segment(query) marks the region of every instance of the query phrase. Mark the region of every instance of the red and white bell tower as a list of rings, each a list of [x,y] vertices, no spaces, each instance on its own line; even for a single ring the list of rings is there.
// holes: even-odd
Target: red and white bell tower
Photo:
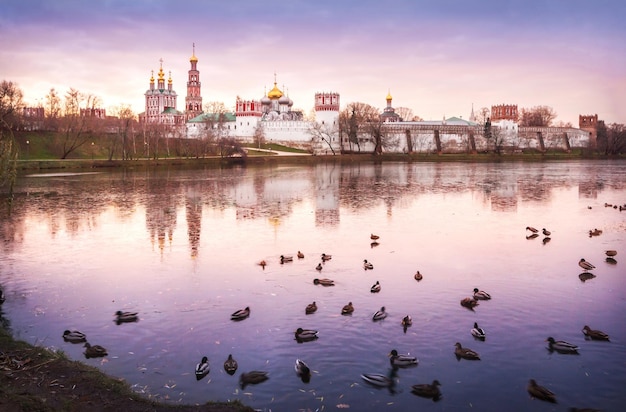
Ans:
[[[194,42],[192,55],[190,59],[191,68],[188,72],[187,93],[185,100],[185,116],[187,121],[199,115],[203,112],[202,107],[201,84],[199,77],[199,72],[197,69],[197,65],[198,59],[195,55],[195,44]]]

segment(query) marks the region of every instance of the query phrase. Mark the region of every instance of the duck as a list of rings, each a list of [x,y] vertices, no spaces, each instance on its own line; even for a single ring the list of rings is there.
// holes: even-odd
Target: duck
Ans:
[[[298,251],[297,254],[298,259],[302,259],[304,258],[304,254],[300,251]]]
[[[461,344],[459,342],[455,343],[455,355],[459,358],[461,358],[469,360],[480,360],[480,357],[478,353],[468,348],[463,348]]]
[[[316,270],[318,271],[322,271],[323,267],[321,263],[318,263],[317,267],[316,265]]]
[[[555,394],[546,388],[542,386],[538,385],[534,379],[530,379],[527,388],[527,390],[531,397],[549,402],[556,403],[556,399]]]
[[[602,331],[598,330],[594,330],[589,327],[590,326],[585,325],[582,330],[583,334],[587,337],[593,340],[602,340],[609,341],[609,335]]]
[[[321,256],[322,261],[324,262],[328,261],[332,259],[332,255],[327,255],[329,254],[322,253]]]
[[[479,288],[474,288],[473,291],[474,292],[473,297],[476,300],[490,300],[491,298],[490,294],[484,291],[477,289]]]
[[[533,233],[538,233],[538,229],[537,229],[533,227],[527,226],[526,229],[527,230]]]
[[[195,371],[196,378],[199,380],[201,379],[209,373],[210,369],[208,358],[205,355],[201,360],[196,366]]]
[[[598,236],[602,234],[602,230],[600,230],[596,228],[592,229],[594,230],[589,230],[589,237]]]
[[[377,282],[371,287],[371,293],[376,293],[380,292],[381,288],[379,281],[375,281]]]
[[[544,228],[542,230],[543,235],[547,237],[549,237],[551,234],[552,233],[548,230]]]
[[[410,315],[406,315],[402,320],[401,323],[404,328],[406,328],[412,325],[412,319]]]
[[[115,312],[116,317],[116,321],[118,324],[121,323],[134,322],[138,321],[138,316],[137,312],[119,311]]]
[[[461,306],[465,307],[469,309],[473,310],[473,308],[479,305],[478,301],[475,299],[471,297],[465,297],[467,298],[463,298],[460,302]]]
[[[371,234],[370,237],[370,239],[375,241],[379,239],[380,237],[380,236],[373,234]]]
[[[306,363],[300,359],[296,359],[294,367],[296,374],[303,379],[303,381],[307,382],[310,378],[311,374],[311,370],[310,369]]]
[[[415,280],[419,282],[420,281],[423,279],[423,275],[421,274],[419,270],[415,273],[414,278]]]
[[[578,346],[572,344],[568,342],[561,340],[557,341],[552,337],[548,337],[545,341],[549,343],[549,351],[555,351],[559,353],[570,354],[578,354]]]
[[[250,309],[248,305],[246,308],[242,309],[236,311],[231,314],[231,320],[242,320],[250,316]]]
[[[295,333],[295,336],[296,340],[301,341],[308,341],[313,340],[318,338],[318,332],[317,330],[298,328]]]
[[[81,343],[86,342],[86,336],[85,334],[81,332],[76,330],[72,331],[68,330],[65,330],[63,334],[63,338],[66,342],[77,343]]]
[[[364,260],[363,266],[365,270],[369,270],[373,269],[373,265],[372,263],[367,261],[368,260]]]
[[[289,256],[281,255],[280,258],[281,264],[288,262],[292,262],[293,260],[293,256]]]
[[[373,321],[378,321],[386,318],[387,317],[387,313],[384,306],[380,308],[382,309],[375,312],[372,317]]]
[[[353,313],[354,311],[354,307],[352,303],[353,302],[350,302],[344,306],[343,307],[341,311],[341,314],[344,315],[349,315]]]
[[[224,369],[229,375],[233,375],[236,371],[238,367],[238,363],[237,362],[232,356],[232,354],[229,354],[227,359],[224,363]]]
[[[414,366],[418,364],[417,358],[406,354],[398,354],[397,350],[393,349],[388,356],[390,357],[390,362],[392,366],[399,367]]]
[[[586,271],[588,271],[596,268],[595,267],[593,264],[592,264],[588,262],[583,258],[581,258],[578,264],[582,268]]]
[[[314,279],[313,283],[317,285],[328,286],[333,286],[335,285],[333,280],[325,278],[320,279],[316,278],[317,279]]]
[[[432,384],[417,384],[411,386],[413,394],[423,397],[427,398],[431,398],[436,401],[441,397],[441,393],[439,387],[442,384],[437,380],[433,380]]]
[[[471,334],[476,338],[483,340],[486,338],[486,334],[484,330],[478,326],[477,322],[475,322],[473,327],[471,330]]]
[[[254,370],[249,372],[241,374],[239,380],[241,388],[244,389],[247,385],[252,384],[257,384],[265,381],[269,379],[268,372]]]
[[[393,380],[388,377],[382,374],[374,373],[365,373],[361,374],[361,378],[368,383],[375,386],[382,387],[389,387],[393,385]]]
[[[311,314],[316,312],[317,310],[317,306],[315,301],[306,306],[305,310],[305,314]]]
[[[605,252],[606,256],[611,257],[613,257],[617,255],[617,251],[615,250],[606,250]]]
[[[542,242],[544,245],[551,241],[551,238],[549,237],[544,237],[542,240]]]
[[[84,354],[86,358],[99,357],[103,357],[108,355],[107,350],[103,347],[99,345],[93,345],[93,346],[86,342],[84,346],[86,348]]]
[[[258,265],[262,267],[264,269],[267,264],[268,263],[264,260],[262,260],[258,262]]]

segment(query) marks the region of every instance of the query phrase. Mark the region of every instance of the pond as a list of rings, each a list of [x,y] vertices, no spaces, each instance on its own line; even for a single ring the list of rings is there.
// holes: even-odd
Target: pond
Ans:
[[[144,396],[167,402],[190,404],[237,399],[259,410],[471,410],[567,410],[570,406],[620,411],[626,403],[626,267],[626,213],[618,208],[626,203],[626,161],[569,161],[524,163],[367,163],[190,170],[171,169],[23,175],[18,179],[13,212],[1,211],[0,283],[7,299],[0,307],[2,320],[17,338],[55,350],[123,379]],[[83,345],[63,341],[65,329],[85,332],[89,343],[105,346],[109,356],[85,359]],[[530,378],[557,394],[557,405],[531,398],[526,390]],[[441,397],[437,402],[412,394],[411,386],[436,380],[440,382]],[[418,358],[418,366],[392,369],[388,355],[392,349]],[[548,350],[548,336],[579,346],[578,354],[570,355]],[[269,380],[241,387],[240,374],[255,370],[268,371]],[[462,298],[471,297],[476,287],[492,295],[472,310],[460,305]],[[391,377],[392,386],[379,388],[361,379],[366,372]],[[455,357],[455,342],[480,353],[478,362]],[[610,342],[584,339],[583,325],[609,333]],[[118,310],[138,312],[139,321],[117,324],[114,315]],[[317,340],[300,342],[294,338],[297,328],[318,330]],[[209,359],[210,373],[198,381],[193,370],[204,355]],[[299,358],[311,368],[310,380],[298,378],[294,366]],[[232,376],[222,366],[230,353],[239,365]],[[232,312],[249,307],[251,315],[240,321],[231,320]],[[484,340],[475,339],[470,332],[475,322],[487,332]],[[388,317],[373,322],[372,315],[384,305]],[[582,257],[596,268],[586,273],[578,264]],[[332,288],[314,284],[316,278],[333,279]],[[340,314],[349,301],[355,309],[351,315]],[[315,301],[318,311],[306,315],[305,307]],[[412,317],[412,326],[402,328],[403,317]],[[605,250],[617,250],[613,260],[607,260]],[[280,255],[293,256],[293,261],[281,263]],[[372,270],[364,270],[364,259],[373,264]],[[533,238],[527,225],[540,230]],[[377,281],[382,290],[370,292]],[[322,252],[333,258],[322,262]]]

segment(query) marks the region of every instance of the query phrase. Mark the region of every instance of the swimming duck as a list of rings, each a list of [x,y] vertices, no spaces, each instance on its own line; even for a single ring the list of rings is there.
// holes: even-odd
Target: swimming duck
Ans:
[[[330,255],[328,255],[324,253],[322,253],[321,256],[322,261],[324,262],[328,261],[332,259],[332,256]]]
[[[317,306],[315,301],[310,304],[307,305],[305,309],[305,314],[311,314],[317,311]]]
[[[361,375],[363,380],[372,385],[380,387],[388,387],[392,386],[393,382],[390,378],[384,375],[375,373],[365,373]]]
[[[412,325],[412,319],[410,315],[408,315],[404,317],[401,322],[402,326],[406,328]]]
[[[209,373],[210,369],[208,359],[205,355],[201,360],[196,366],[195,371],[196,378],[199,380],[201,379]]]
[[[264,260],[260,260],[262,261],[258,262],[258,265],[262,267],[264,269],[267,264],[268,263]]]
[[[602,230],[600,230],[596,228],[592,229],[594,230],[589,230],[589,237],[596,236],[598,236],[602,234]]]
[[[397,350],[393,349],[389,354],[391,366],[401,367],[412,366],[419,364],[417,358],[406,354],[398,354]]]
[[[293,256],[289,256],[281,255],[280,258],[281,264],[288,262],[292,262],[293,260]]]
[[[378,321],[386,318],[387,317],[387,313],[384,306],[380,308],[382,309],[375,312],[372,317],[373,321]]]
[[[473,327],[471,330],[471,334],[476,338],[483,340],[486,338],[486,334],[484,330],[478,326],[477,322],[475,322]]]
[[[549,402],[556,403],[556,399],[555,394],[546,388],[542,386],[538,385],[534,379],[530,379],[528,386],[527,385],[527,390],[531,397]]]
[[[526,229],[527,230],[533,233],[538,233],[538,229],[537,229],[533,227],[527,226]]]
[[[309,329],[298,328],[295,333],[295,339],[299,341],[308,341],[313,340],[318,338],[318,331]]]
[[[314,279],[313,283],[317,285],[328,286],[333,286],[335,285],[333,280],[325,278],[320,279],[316,278],[317,279]]]
[[[371,287],[371,293],[376,293],[380,292],[381,288],[379,281],[375,281],[377,282]]]
[[[258,371],[254,370],[256,371],[251,371],[246,373],[242,373],[239,380],[241,388],[244,389],[246,385],[252,384],[256,384],[260,383],[269,379],[268,372],[262,371]]]
[[[419,270],[415,273],[414,278],[417,281],[421,281],[423,279],[423,275],[421,274]]]
[[[549,351],[555,351],[559,353],[570,354],[578,354],[578,347],[568,342],[561,340],[557,341],[552,337],[548,337],[545,341],[549,343]]]
[[[474,288],[473,291],[474,292],[473,296],[475,300],[490,300],[491,298],[490,294],[484,291],[477,289],[479,288]]]
[[[77,343],[81,343],[86,342],[86,336],[84,333],[74,330],[75,331],[65,330],[63,334],[63,338],[66,342]]]
[[[350,302],[342,308],[341,313],[343,315],[349,315],[353,313],[354,312],[354,308],[352,302]]]
[[[583,258],[581,258],[578,264],[582,268],[586,271],[590,270],[595,269],[595,266],[592,264],[588,262]]]
[[[413,394],[423,397],[427,398],[431,398],[436,401],[440,398],[441,394],[439,387],[441,385],[438,380],[433,380],[432,384],[417,384],[411,386]]]
[[[463,348],[461,344],[458,341],[455,345],[455,355],[459,358],[463,358],[469,360],[480,360],[479,354],[476,352],[468,348]]]
[[[232,356],[232,354],[229,354],[227,359],[224,363],[224,369],[229,375],[233,375],[236,371],[238,367],[238,363],[237,362]]]
[[[310,380],[311,372],[310,368],[308,366],[305,362],[300,359],[296,359],[294,367],[296,374],[304,381],[302,382],[307,382]]]
[[[542,230],[543,235],[547,237],[549,237],[551,234],[551,232],[544,228]]]
[[[236,311],[231,314],[231,320],[242,320],[250,316],[250,309],[251,308],[247,307],[243,309],[241,309]]]
[[[319,271],[320,271],[324,268],[323,267],[321,263],[318,263],[317,267],[316,265],[316,270]]]
[[[460,301],[461,306],[465,307],[469,309],[473,310],[474,307],[479,305],[478,301],[475,299],[470,297],[466,297]]]
[[[617,255],[617,251],[615,250],[606,250],[605,252],[606,256],[611,257],[613,257]]]
[[[604,332],[603,331],[590,329],[590,327],[586,325],[585,325],[582,330],[583,334],[587,337],[593,340],[604,340],[608,341],[609,339],[609,335]]]
[[[373,269],[373,265],[372,263],[367,261],[368,260],[364,260],[364,262],[363,266],[365,270],[369,270]]]
[[[299,259],[303,259],[304,258],[304,254],[300,251],[297,252],[297,256]]]
[[[381,237],[380,236],[373,234],[371,234],[370,239],[373,240],[377,240]]]
[[[103,347],[99,345],[90,345],[87,341],[84,346],[86,349],[84,353],[84,354],[86,358],[99,357],[103,357],[108,355],[107,350]]]
[[[132,312],[124,311],[126,312],[120,311],[115,312],[116,317],[116,321],[118,324],[123,323],[130,322],[134,322],[138,321],[138,317],[137,312]]]

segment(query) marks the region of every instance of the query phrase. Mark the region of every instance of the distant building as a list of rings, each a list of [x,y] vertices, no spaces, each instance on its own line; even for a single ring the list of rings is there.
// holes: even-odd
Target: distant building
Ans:
[[[105,119],[106,117],[106,109],[100,108],[81,108],[80,111],[80,116],[83,117],[89,117],[101,119]]]
[[[400,122],[403,120],[395,111],[391,104],[392,102],[392,97],[389,91],[386,99],[387,104],[383,112],[380,116],[382,122]]]
[[[145,112],[139,115],[139,122],[145,124],[184,125],[185,121],[185,114],[177,110],[177,95],[173,88],[171,73],[170,71],[167,87],[165,85],[165,75],[163,69],[163,61],[161,58],[157,84],[155,88],[155,80],[153,71],[150,79],[149,88],[145,93]]]
[[[22,112],[23,116],[23,124],[24,130],[32,131],[35,130],[42,130],[44,126],[45,114],[44,108],[40,106],[41,107],[24,107]]]

